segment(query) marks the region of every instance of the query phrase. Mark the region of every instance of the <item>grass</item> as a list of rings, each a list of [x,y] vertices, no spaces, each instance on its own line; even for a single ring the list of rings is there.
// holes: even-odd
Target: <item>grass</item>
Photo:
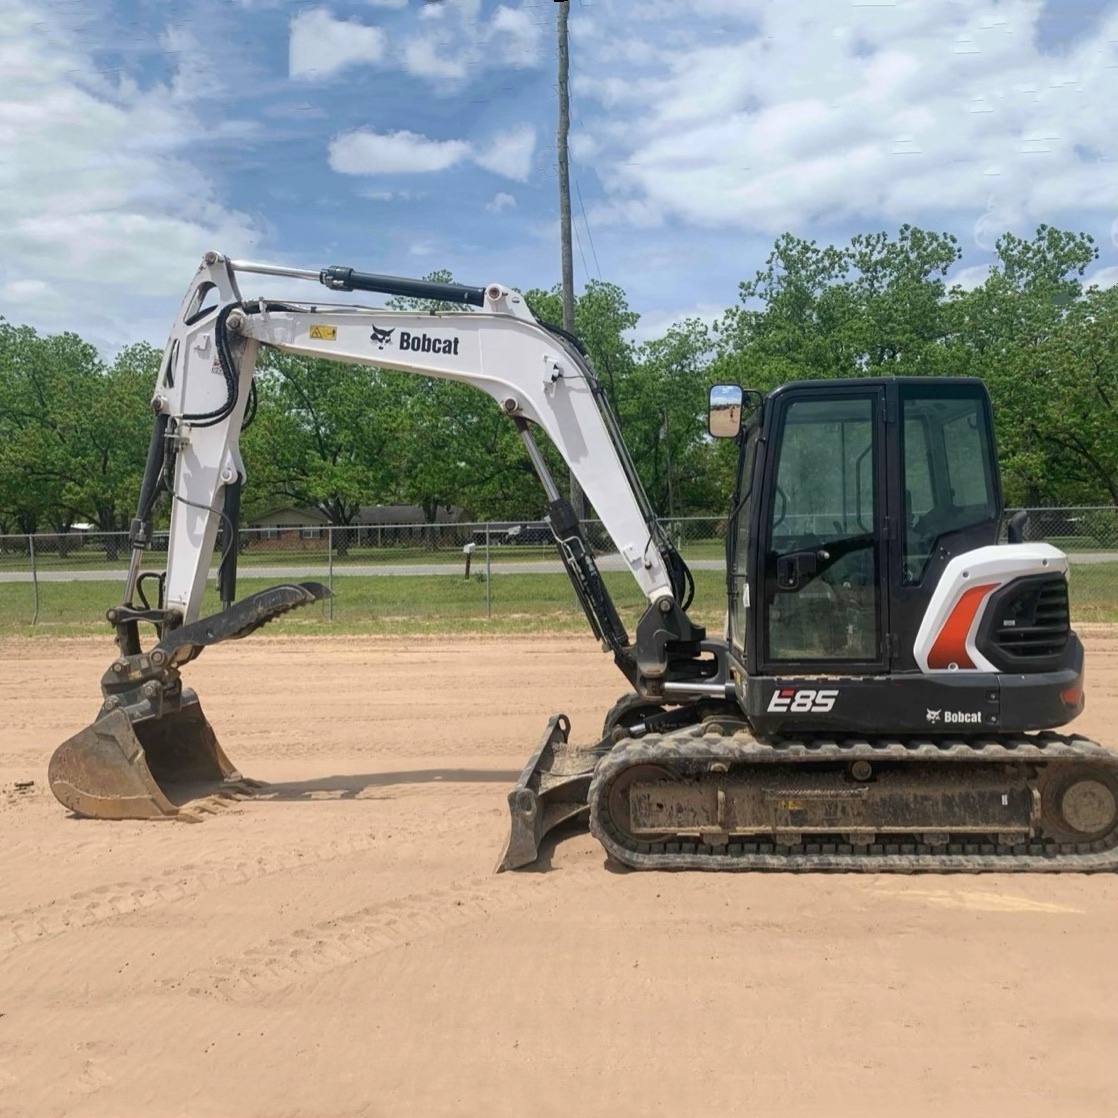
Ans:
[[[1106,622],[1118,622],[1118,562],[1074,564],[1071,568],[1070,599],[1073,622],[1091,621]]]
[[[485,578],[475,573],[468,581],[460,573],[395,577],[347,575],[336,570],[334,603],[324,603],[294,612],[269,626],[269,632],[314,635],[364,632],[377,634],[565,631],[586,632],[587,623],[566,576],[561,573],[495,574],[490,582],[490,612],[488,617]],[[34,605],[33,588],[29,583],[0,583],[0,634],[76,635],[108,631],[104,610],[118,603],[122,582],[40,582],[37,625],[31,626]],[[1075,622],[1118,622],[1118,564],[1076,564],[1071,582],[1072,611]],[[721,630],[725,609],[725,582],[721,571],[698,570],[692,618],[715,632]],[[643,608],[643,597],[633,580],[624,572],[602,573],[624,623],[632,633]],[[277,580],[241,577],[238,590],[241,597],[272,584]],[[211,586],[203,606],[205,613],[217,612],[219,603]]]
[[[394,634],[414,632],[491,632],[586,631],[587,623],[565,573],[499,574],[491,579],[490,598],[491,616],[487,616],[485,579],[475,575],[468,580],[457,574],[391,577],[342,575],[334,579],[333,621],[329,602],[298,610],[270,625],[268,632],[316,634],[355,632]],[[118,602],[122,584],[100,582],[40,582],[38,624],[32,628],[33,588],[30,584],[0,583],[0,634],[75,635],[107,631],[104,610]],[[691,611],[695,621],[719,628],[724,610],[724,578],[720,572],[695,571],[697,607]],[[603,577],[626,625],[632,630],[643,609],[643,597],[633,580],[623,572],[604,572]],[[242,597],[273,584],[275,579],[240,578],[237,593]],[[215,612],[221,607],[211,586],[202,607],[205,613]]]

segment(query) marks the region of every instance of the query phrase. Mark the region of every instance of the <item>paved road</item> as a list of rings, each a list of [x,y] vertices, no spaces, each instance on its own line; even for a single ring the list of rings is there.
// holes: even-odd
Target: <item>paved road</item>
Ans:
[[[348,575],[367,576],[409,576],[455,574],[461,576],[464,571],[464,558],[454,562],[418,564],[334,564],[334,576],[340,578]],[[280,581],[309,578],[323,579],[328,573],[327,564],[292,564],[271,566],[246,565],[239,568],[239,577],[268,579]],[[50,570],[38,572],[39,582],[122,581],[126,578],[126,569],[116,570]],[[563,568],[558,560],[492,562],[491,567],[492,574],[525,574],[562,573]],[[618,554],[598,557],[598,567],[605,571],[621,571],[627,569]],[[692,560],[688,565],[695,570],[724,570],[724,562],[719,559]],[[0,583],[32,582],[31,572],[0,572]],[[485,562],[474,555],[471,571],[476,574],[485,571]],[[210,576],[217,576],[215,567]]]
[[[463,574],[464,560],[453,562],[417,564],[334,564],[335,577],[341,578],[347,575],[370,576],[405,576]],[[267,566],[242,566],[239,572],[240,578],[257,578],[281,581],[325,578],[328,570],[326,563]],[[118,570],[49,570],[38,572],[39,582],[85,582],[124,581],[127,572],[123,568]],[[562,573],[562,567],[558,560],[537,560],[533,561],[502,561],[492,563],[491,570],[494,575],[521,574]],[[1070,553],[1069,558],[1073,565],[1118,562],[1118,551]],[[26,571],[0,572],[0,583],[29,583],[33,581],[32,573]],[[605,571],[621,571],[626,569],[619,555],[599,556],[598,567]],[[693,570],[725,570],[722,559],[697,559],[688,562]],[[475,556],[471,571],[476,574],[484,571],[484,561]],[[215,567],[210,576],[217,576]]]

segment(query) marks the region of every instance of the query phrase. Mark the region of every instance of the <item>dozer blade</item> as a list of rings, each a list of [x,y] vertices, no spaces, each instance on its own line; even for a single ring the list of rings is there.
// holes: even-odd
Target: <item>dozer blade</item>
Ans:
[[[203,795],[239,790],[243,780],[222,749],[193,692],[185,690],[179,708],[135,721],[122,709],[113,710],[62,744],[52,756],[48,771],[49,786],[59,802],[79,816],[102,819],[155,819],[166,818],[197,821],[198,816],[181,808],[183,803]]]
[[[183,806],[206,796],[228,796],[249,792],[257,783],[243,779],[223,751],[193,691],[182,687],[178,667],[196,657],[204,647],[230,639],[240,639],[286,611],[328,597],[331,591],[317,582],[273,587],[250,596],[221,613],[191,623],[169,633],[149,652],[118,658],[102,678],[103,708],[97,720],[59,746],[50,760],[48,775],[51,790],[61,803],[77,815],[100,819],[173,819],[199,822],[200,814]]]
[[[506,846],[496,868],[497,872],[525,867],[537,860],[541,842],[546,834],[565,821],[588,814],[588,792],[600,751],[613,742],[587,747],[571,746],[568,742],[570,723],[565,715],[559,714],[551,718],[538,746],[528,761],[515,788],[509,793],[510,831]]]

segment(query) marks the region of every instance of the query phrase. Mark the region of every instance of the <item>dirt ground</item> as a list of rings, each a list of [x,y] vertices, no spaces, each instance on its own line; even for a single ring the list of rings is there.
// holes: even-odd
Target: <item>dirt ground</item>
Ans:
[[[1118,880],[1113,876],[994,876],[714,875],[616,872],[585,832],[552,844],[539,871],[493,875],[507,826],[505,796],[552,712],[567,711],[581,740],[590,739],[624,682],[589,638],[303,640],[261,637],[210,651],[186,670],[229,754],[245,773],[272,783],[266,795],[220,812],[202,824],[89,822],[70,818],[44,787],[49,753],[93,714],[110,641],[0,641],[0,1115],[282,1118],[377,1116],[935,1115],[1118,1116]],[[1088,709],[1076,729],[1118,745],[1118,630],[1090,630]]]

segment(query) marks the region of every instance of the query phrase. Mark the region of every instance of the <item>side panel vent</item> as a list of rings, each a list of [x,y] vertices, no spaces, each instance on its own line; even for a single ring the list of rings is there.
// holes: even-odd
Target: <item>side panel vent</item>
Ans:
[[[1063,576],[1041,575],[1015,581],[993,595],[978,635],[978,647],[999,668],[1006,671],[1035,672],[1053,670],[1059,665],[1071,632],[1067,581]]]

